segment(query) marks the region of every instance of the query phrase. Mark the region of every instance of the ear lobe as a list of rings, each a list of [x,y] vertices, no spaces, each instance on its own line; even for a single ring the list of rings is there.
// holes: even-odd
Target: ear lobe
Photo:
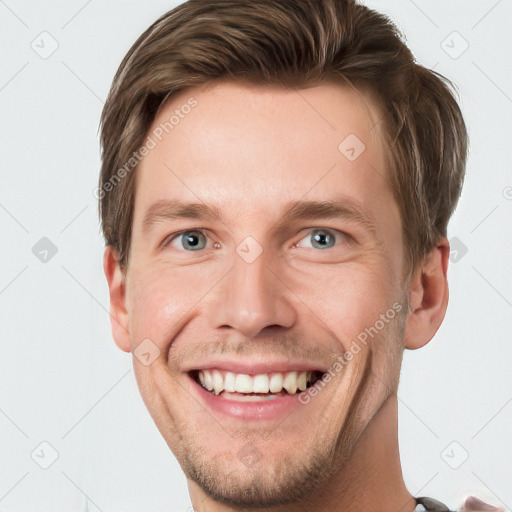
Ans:
[[[126,278],[122,271],[118,262],[118,256],[114,246],[108,245],[105,249],[103,261],[103,267],[109,288],[110,302],[110,319],[113,339],[118,347],[125,352],[131,352],[131,341],[128,326],[128,313],[126,308],[125,283]]]
[[[414,274],[411,280],[409,295],[409,310],[404,335],[404,342],[405,348],[413,350],[423,347],[432,339],[443,321],[447,307],[449,295],[447,276],[448,261],[450,252],[449,243],[445,237],[438,241],[437,245],[428,255]]]

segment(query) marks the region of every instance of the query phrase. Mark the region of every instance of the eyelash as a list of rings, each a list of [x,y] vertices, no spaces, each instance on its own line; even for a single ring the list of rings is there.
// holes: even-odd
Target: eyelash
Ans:
[[[315,231],[325,232],[326,233],[335,236],[336,241],[343,240],[350,241],[352,238],[347,234],[341,231],[336,230],[327,228],[317,227],[312,228],[305,228],[309,230],[297,243],[293,245],[294,248],[303,240],[309,235]],[[161,245],[163,249],[164,248],[168,247],[172,242],[184,234],[189,233],[200,232],[208,238],[207,229],[201,228],[193,228],[177,232],[172,234],[165,238]],[[329,249],[333,249],[334,248],[320,249],[317,250],[322,252]],[[184,250],[181,252],[190,252],[192,253],[197,251],[188,251]],[[201,249],[196,252],[200,252],[205,249]]]

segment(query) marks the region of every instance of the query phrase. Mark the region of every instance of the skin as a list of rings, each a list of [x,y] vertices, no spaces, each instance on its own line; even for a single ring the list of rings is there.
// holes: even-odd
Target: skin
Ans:
[[[180,92],[169,101],[155,119],[149,133],[192,96],[198,103],[143,160],[137,169],[135,205],[129,264],[125,275],[119,267],[113,246],[105,249],[104,268],[110,292],[112,333],[117,346],[128,353],[148,338],[161,352],[149,366],[133,358],[134,370],[141,395],[154,422],[186,474],[192,503],[196,511],[231,511],[255,509],[284,512],[302,510],[412,512],[416,503],[403,482],[397,434],[397,390],[403,350],[420,348],[431,340],[444,318],[448,300],[447,271],[449,245],[444,237],[415,269],[410,280],[403,282],[404,246],[400,213],[388,183],[379,109],[371,99],[346,86],[324,82],[299,91],[219,81]],[[400,303],[402,310],[370,339],[309,403],[295,408],[283,421],[243,421],[207,410],[198,399],[186,369],[199,365],[207,355],[257,361],[304,357],[325,369],[346,352],[356,337],[395,305]],[[347,218],[304,219],[279,225],[285,206],[293,200],[330,200],[343,196],[363,206],[374,222],[375,232]],[[161,219],[148,231],[143,230],[143,217],[155,200],[176,199],[218,206],[223,220]],[[166,246],[160,245],[174,233],[202,228],[204,248],[193,252],[179,236]],[[364,142],[366,148],[356,160],[350,162],[337,147],[351,132]],[[260,256],[249,264],[235,250],[250,235],[263,248]],[[311,235],[315,227],[338,235],[333,246],[319,246]],[[241,449],[256,450],[258,461],[250,467],[240,462]]]

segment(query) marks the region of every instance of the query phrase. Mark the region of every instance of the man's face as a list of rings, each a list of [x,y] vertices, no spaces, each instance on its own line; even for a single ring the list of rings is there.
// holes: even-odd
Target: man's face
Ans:
[[[134,357],[135,373],[143,399],[158,428],[188,476],[214,498],[245,505],[285,502],[302,496],[343,468],[365,426],[397,385],[402,351],[403,320],[407,308],[402,284],[403,246],[399,209],[389,188],[377,108],[352,89],[328,83],[302,90],[248,87],[226,81],[180,92],[158,115],[149,133],[157,143],[137,168],[136,193],[129,265],[126,280],[126,300],[132,349],[144,341],[159,356],[147,366]],[[179,109],[179,120],[161,141],[152,132]],[[317,392],[292,393],[295,386],[304,387],[309,379],[330,371],[331,377],[316,383]],[[202,208],[183,208],[175,203],[198,203]],[[198,104],[192,108],[181,108],[193,96]],[[328,202],[339,203],[339,210],[327,212]],[[219,216],[205,216],[206,207],[215,209]],[[306,207],[290,209],[295,202],[307,202]]]

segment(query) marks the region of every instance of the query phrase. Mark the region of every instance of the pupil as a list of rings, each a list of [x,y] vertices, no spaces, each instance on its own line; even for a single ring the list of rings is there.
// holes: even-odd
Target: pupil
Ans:
[[[185,235],[184,236],[184,248],[188,248],[194,250],[200,249],[201,248],[199,238],[196,234],[187,234]]]
[[[315,232],[314,237],[315,241],[319,243],[324,247],[328,239],[331,243],[333,239],[332,235],[328,233],[326,234],[322,234],[322,232]],[[331,244],[330,242],[329,246],[332,246],[332,242]]]

